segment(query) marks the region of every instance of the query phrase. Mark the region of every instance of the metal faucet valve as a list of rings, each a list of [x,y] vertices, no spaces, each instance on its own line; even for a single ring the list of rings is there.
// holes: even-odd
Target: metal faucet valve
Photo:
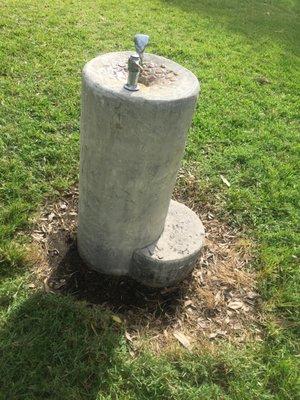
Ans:
[[[139,73],[143,70],[142,66],[143,62],[143,54],[145,49],[148,44],[149,40],[149,36],[142,34],[135,34],[134,39],[135,48],[137,53],[130,56],[128,62],[128,78],[127,82],[124,86],[124,88],[130,91],[139,91],[138,83]]]
[[[140,71],[144,69],[140,66],[140,58],[138,54],[134,54],[129,57],[128,64],[128,78],[127,82],[124,86],[124,88],[130,91],[137,91],[139,90],[138,85],[137,86]]]

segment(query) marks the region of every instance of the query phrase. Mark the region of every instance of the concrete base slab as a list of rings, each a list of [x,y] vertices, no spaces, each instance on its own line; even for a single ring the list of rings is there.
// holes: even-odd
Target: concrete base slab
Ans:
[[[196,214],[183,204],[171,200],[165,223],[164,230],[158,240],[147,246],[134,252],[133,259],[130,270],[130,276],[136,280],[148,286],[157,287],[161,287],[172,286],[185,278],[192,270],[203,245],[205,232],[202,223]]]

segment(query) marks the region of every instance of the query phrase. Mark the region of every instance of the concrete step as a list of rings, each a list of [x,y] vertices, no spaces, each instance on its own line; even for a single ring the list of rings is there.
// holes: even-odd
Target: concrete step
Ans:
[[[130,276],[136,280],[148,286],[157,287],[165,287],[174,285],[186,277],[192,270],[196,262],[204,242],[205,231],[202,223],[197,215],[182,203],[171,200],[163,232],[158,240],[147,246],[134,252],[130,272]]]

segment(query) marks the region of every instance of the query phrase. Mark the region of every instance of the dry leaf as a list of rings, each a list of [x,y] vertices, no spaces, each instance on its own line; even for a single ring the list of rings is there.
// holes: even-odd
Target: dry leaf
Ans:
[[[43,241],[44,239],[44,235],[37,233],[32,233],[31,235],[33,239],[35,239],[37,241]]]
[[[116,315],[112,315],[112,319],[117,323],[122,324],[122,321],[120,317]]]
[[[63,210],[67,209],[67,205],[64,203],[60,203],[60,209]]]
[[[227,331],[218,330],[218,331],[211,334],[209,336],[210,339],[214,339],[218,337],[222,337],[226,336]]]
[[[207,328],[207,325],[205,321],[200,320],[199,322],[198,320],[198,326],[203,329]]]
[[[32,289],[36,287],[34,283],[29,283],[31,284],[27,284],[25,287],[29,289]]]
[[[187,307],[193,304],[193,301],[191,300],[186,300],[184,303],[184,307]]]
[[[93,324],[91,322],[91,327],[95,335],[97,335],[96,329],[95,328]]]
[[[126,331],[125,332],[125,336],[128,341],[132,342],[133,340],[130,334]]]
[[[209,335],[209,338],[212,339],[216,338],[218,335],[217,333],[213,333]]]
[[[173,334],[174,336],[185,348],[190,349],[191,345],[190,341],[187,337],[187,336],[183,334],[184,333],[178,331],[174,331]]]
[[[269,79],[264,76],[258,76],[260,77],[256,77],[256,79],[255,79],[258,83],[262,85],[266,84],[270,84],[272,82]],[[269,15],[268,11],[267,14]]]
[[[238,301],[232,301],[228,303],[228,307],[231,309],[236,310],[241,308],[245,305],[242,302]]]
[[[135,357],[135,352],[131,349],[129,349],[129,353],[131,357]]]
[[[48,215],[48,219],[51,223],[52,222],[55,216],[56,215],[52,212]]]
[[[222,295],[221,297],[221,291],[218,291],[216,295],[215,296],[215,305],[218,305],[220,303]]]
[[[247,298],[252,300],[259,296],[258,293],[251,291],[247,293]]]
[[[44,288],[46,293],[54,293],[52,289],[49,285],[48,282],[48,278],[45,278],[43,282],[44,284]]]
[[[55,290],[59,290],[60,289],[64,286],[65,286],[66,282],[64,279],[62,281],[61,279],[58,283],[57,281],[53,282],[53,284],[52,285]]]
[[[220,175],[220,177],[224,184],[226,184],[229,188],[231,185],[227,179],[222,175]]]

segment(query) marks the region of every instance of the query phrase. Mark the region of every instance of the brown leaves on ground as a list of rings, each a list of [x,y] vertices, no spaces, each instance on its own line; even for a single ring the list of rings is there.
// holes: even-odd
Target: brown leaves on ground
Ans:
[[[216,218],[214,208],[209,204],[199,204],[199,185],[194,175],[185,171],[179,171],[179,183],[174,192],[174,198],[184,203],[198,213],[206,229],[206,243],[192,275],[176,287],[161,289],[148,288],[126,277],[113,277],[102,275],[88,269],[78,255],[76,245],[78,190],[74,188],[65,193],[57,203],[46,203],[31,235],[33,240],[31,247],[36,279],[35,284],[52,293],[70,293],[80,300],[86,300],[87,306],[103,308],[112,312],[112,321],[124,324],[126,330],[125,334],[133,354],[145,339],[152,349],[159,351],[166,346],[176,342],[189,349],[194,345],[220,339],[241,344],[250,339],[260,340],[261,332],[259,324],[260,317],[259,310],[260,298],[256,290],[255,274],[249,267],[253,244],[239,231],[233,229]]]

